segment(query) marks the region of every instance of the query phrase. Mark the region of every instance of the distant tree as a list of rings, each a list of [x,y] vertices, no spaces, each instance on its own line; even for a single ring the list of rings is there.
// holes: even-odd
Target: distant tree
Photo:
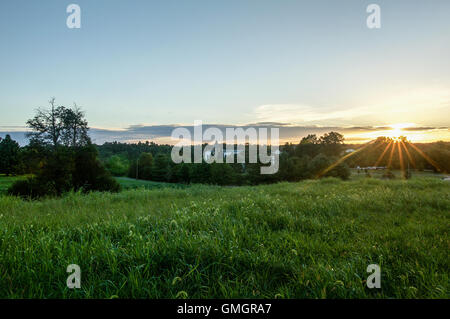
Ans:
[[[118,155],[113,155],[107,160],[105,164],[105,168],[114,176],[124,176],[127,174],[129,166],[128,164],[128,160]]]
[[[305,137],[304,136],[300,142],[300,144],[317,144],[319,143],[319,139],[317,138],[316,134],[310,134]]]
[[[212,163],[210,169],[211,178],[211,182],[212,184],[221,185],[233,185],[235,182],[235,173],[233,169],[229,164],[225,163]]]
[[[332,132],[334,131],[327,133],[320,137],[320,143],[323,144],[327,145],[338,144],[342,144],[344,141],[344,136],[341,134],[337,132]]]
[[[177,169],[176,173],[177,179],[179,182],[186,183],[190,183],[190,177],[191,173],[190,169],[190,165],[185,163],[182,163],[177,165]]]
[[[436,172],[440,172],[449,173],[450,171],[450,143],[441,141],[440,141],[427,145],[427,149],[424,151],[429,157],[432,161],[432,163],[428,162],[426,165],[431,168]],[[420,160],[424,160],[423,155]]]
[[[320,153],[321,147],[319,144],[319,140],[316,135],[317,134],[310,134],[307,136],[302,138],[302,139],[295,149],[295,156],[299,157],[299,158],[303,156],[308,156],[312,158],[316,156],[316,155]]]
[[[167,181],[168,176],[168,160],[165,154],[158,154],[155,158],[153,165],[152,172],[152,180],[159,181]]]
[[[12,139],[11,139],[10,135],[6,135],[4,139],[0,139],[0,172],[7,175],[14,174],[20,161],[20,147],[18,143]]]
[[[331,156],[339,156],[342,151],[342,147],[344,140],[344,136],[341,134],[337,132],[329,132],[320,137],[319,142],[321,145],[325,154]]]
[[[141,179],[150,180],[152,179],[152,177],[153,155],[150,153],[142,153],[139,158],[138,163],[138,168],[137,172],[138,176],[137,178]]]
[[[205,184],[210,183],[211,179],[211,164],[208,164],[204,162],[200,163],[198,163],[192,164],[191,177],[191,182],[196,183],[201,183]]]
[[[286,142],[284,146],[282,147],[282,151],[286,154],[290,155],[288,156],[293,156],[295,152],[295,145],[291,143]]]

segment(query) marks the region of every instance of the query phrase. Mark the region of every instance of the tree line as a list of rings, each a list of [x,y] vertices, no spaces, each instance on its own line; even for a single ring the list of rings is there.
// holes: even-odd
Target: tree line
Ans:
[[[148,180],[181,183],[203,183],[223,185],[251,185],[284,181],[296,181],[312,178],[331,176],[347,179],[350,174],[349,168],[361,167],[362,169],[375,166],[384,167],[387,171],[401,169],[430,170],[443,173],[450,172],[450,143],[442,142],[411,144],[403,137],[399,139],[380,137],[370,143],[361,145],[354,145],[344,144],[344,138],[340,133],[330,132],[320,136],[311,134],[301,139],[298,144],[288,143],[280,147],[280,167],[278,173],[271,175],[263,175],[259,174],[260,163],[252,164],[233,164],[222,163],[174,164],[170,158],[171,145],[158,145],[152,142],[141,142],[132,144],[113,142],[97,146],[100,156],[106,168],[114,175]],[[245,152],[248,157],[248,144]]]
[[[342,151],[344,138],[339,132],[329,132],[320,137],[310,135],[302,139],[298,146],[288,145],[281,147],[280,160],[280,170],[274,175],[260,175],[260,168],[262,163],[249,163],[249,144],[245,145],[245,153],[246,159],[245,163],[215,163],[209,164],[204,160],[200,163],[185,163],[175,164],[171,159],[170,154],[172,147],[168,145],[160,145],[150,142],[141,142],[133,144],[113,142],[97,146],[100,157],[109,171],[114,175],[154,181],[180,183],[201,183],[223,185],[254,185],[264,183],[272,183],[282,181],[297,181],[302,179],[326,176],[333,176],[345,179],[349,178],[350,172],[346,164],[342,163],[322,174],[320,174],[337,160]],[[292,152],[293,148],[301,152],[300,157],[296,152]],[[233,148],[237,151],[237,144]],[[192,148],[191,154],[195,154]]]

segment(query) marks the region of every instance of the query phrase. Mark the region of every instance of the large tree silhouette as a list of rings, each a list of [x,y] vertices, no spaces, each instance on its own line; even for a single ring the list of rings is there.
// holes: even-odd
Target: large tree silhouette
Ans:
[[[38,108],[35,116],[27,121],[27,126],[32,130],[27,135],[33,143],[44,145],[50,145],[56,148],[58,145],[71,146],[84,146],[91,143],[88,134],[88,124],[84,116],[84,114],[76,104],[75,104],[73,108],[67,108],[63,106],[57,106],[53,97],[49,102],[51,108],[47,109]]]

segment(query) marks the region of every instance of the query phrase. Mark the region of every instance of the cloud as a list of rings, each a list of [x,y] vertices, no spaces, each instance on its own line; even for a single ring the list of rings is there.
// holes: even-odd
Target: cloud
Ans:
[[[261,122],[272,122],[291,123],[294,125],[310,125],[337,126],[354,125],[357,123],[375,126],[378,123],[402,123],[406,122],[421,123],[440,123],[446,125],[450,124],[447,117],[443,118],[443,114],[447,114],[450,107],[450,89],[439,87],[437,88],[426,88],[402,91],[390,96],[381,96],[370,101],[364,105],[354,106],[343,106],[337,105],[324,107],[319,105],[301,104],[266,104],[255,107],[253,111],[254,117]]]

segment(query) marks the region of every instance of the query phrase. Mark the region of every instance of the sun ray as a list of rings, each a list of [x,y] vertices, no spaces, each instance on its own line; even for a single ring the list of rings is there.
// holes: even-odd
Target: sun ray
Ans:
[[[406,153],[410,163],[412,164],[415,169],[416,167],[416,166],[415,162],[406,146],[404,142],[405,141],[401,141],[400,143],[403,148],[404,148],[405,152]]]
[[[401,171],[402,171],[404,175],[405,173],[405,167],[403,159],[403,153],[400,147],[400,142],[396,142],[397,146],[397,150],[399,158],[400,165]]]
[[[377,160],[374,166],[377,167],[390,147],[392,144],[393,143],[392,140],[391,140],[382,153]]]
[[[389,168],[391,168],[393,157],[395,150],[395,145],[394,143],[396,142],[393,142],[391,149],[387,166]]]
[[[339,159],[334,163],[328,167],[318,174],[317,174],[316,178],[319,178],[341,163],[350,157],[357,154],[365,149],[370,145],[374,143],[374,141],[370,141],[363,146],[359,148],[353,152],[345,155]]]
[[[410,144],[413,148],[415,150],[429,163],[439,171],[443,171],[442,170],[438,164],[421,150],[418,147],[411,143],[407,142],[409,146]]]

